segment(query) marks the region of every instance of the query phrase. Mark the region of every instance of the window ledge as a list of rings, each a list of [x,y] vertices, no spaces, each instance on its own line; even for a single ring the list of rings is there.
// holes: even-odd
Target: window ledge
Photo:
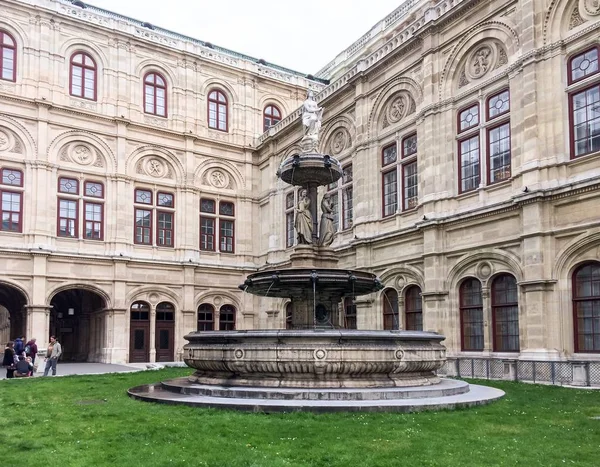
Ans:
[[[476,189],[466,192],[460,193],[456,195],[455,199],[460,200],[478,196],[480,191],[482,191],[486,188],[483,186],[481,186]]]
[[[594,161],[600,159],[600,151],[590,153],[573,158],[568,158],[570,159],[565,162],[566,165],[573,166],[584,164],[589,161]]]
[[[496,182],[495,182],[484,187],[483,188],[485,191],[490,192],[496,191],[507,187],[511,185],[514,178],[514,176],[512,176],[508,178],[507,179]]]

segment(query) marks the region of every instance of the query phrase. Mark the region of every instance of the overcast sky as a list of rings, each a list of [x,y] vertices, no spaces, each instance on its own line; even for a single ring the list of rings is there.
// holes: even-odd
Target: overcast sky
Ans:
[[[315,73],[366,32],[381,19],[405,1],[402,0],[187,0],[83,0],[87,3],[230,49],[305,73]]]

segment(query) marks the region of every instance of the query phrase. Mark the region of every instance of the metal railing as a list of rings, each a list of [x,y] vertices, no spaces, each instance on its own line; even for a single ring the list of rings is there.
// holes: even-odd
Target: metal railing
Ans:
[[[585,386],[600,386],[600,361],[541,361],[489,358],[450,357],[438,372],[440,376],[497,380],[507,380],[529,382],[543,384]]]

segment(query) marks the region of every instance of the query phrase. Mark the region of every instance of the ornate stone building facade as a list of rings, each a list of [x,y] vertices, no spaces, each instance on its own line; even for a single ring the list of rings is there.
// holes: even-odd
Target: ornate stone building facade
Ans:
[[[298,107],[310,87],[325,110],[321,149],[341,160],[346,175],[327,189],[335,205],[337,233],[333,244],[343,266],[375,271],[387,286],[379,295],[356,301],[349,296],[341,313],[349,327],[435,330],[445,334],[449,355],[538,360],[593,361],[600,351],[600,40],[600,6],[596,0],[407,0],[312,78],[101,10],[57,0],[8,0],[8,13],[0,19],[3,68],[0,83],[0,144],[2,212],[0,331],[6,337],[59,334],[74,359],[112,362],[179,359],[186,333],[198,329],[285,328],[286,302],[247,296],[236,288],[246,274],[263,267],[285,266],[294,243],[293,219],[297,193],[276,178],[280,160],[297,151],[302,132]]]

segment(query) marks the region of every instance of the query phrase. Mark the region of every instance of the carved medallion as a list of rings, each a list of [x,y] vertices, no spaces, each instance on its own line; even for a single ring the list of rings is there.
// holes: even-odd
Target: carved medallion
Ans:
[[[215,170],[213,171],[212,171],[209,177],[209,181],[211,185],[217,188],[223,188],[227,187],[228,183],[228,179],[227,175],[223,172],[219,170]]]
[[[477,270],[477,275],[480,279],[484,280],[488,278],[489,278],[493,271],[492,266],[487,262],[483,262],[478,265]]]
[[[165,175],[167,171],[166,167],[164,163],[158,159],[154,158],[150,158],[146,161],[145,168],[145,173],[153,177],[160,178]]]
[[[93,153],[91,148],[85,145],[81,144],[76,145],[72,146],[70,155],[73,161],[82,165],[88,165],[92,163],[94,158]]]
[[[471,76],[475,79],[481,78],[484,75],[490,70],[494,59],[493,55],[493,51],[491,47],[487,45],[485,45],[478,48],[473,54],[470,58],[468,64],[468,70]]]
[[[387,110],[387,119],[389,123],[395,123],[399,121],[404,117],[406,110],[406,101],[403,96],[399,96],[393,99]]]
[[[331,146],[331,150],[332,154],[337,155],[346,149],[347,145],[347,137],[346,133],[343,129],[339,130],[334,134]]]

